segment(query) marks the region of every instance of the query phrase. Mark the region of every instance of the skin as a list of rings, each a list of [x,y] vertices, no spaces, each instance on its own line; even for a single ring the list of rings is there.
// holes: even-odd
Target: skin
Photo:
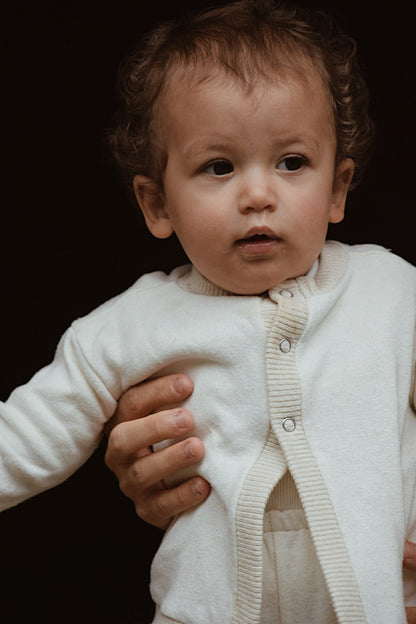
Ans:
[[[165,239],[175,232],[189,258],[204,276],[226,290],[239,294],[258,294],[289,278],[305,274],[319,255],[329,224],[343,220],[347,191],[355,168],[350,158],[336,164],[336,144],[327,94],[319,79],[309,82],[291,78],[277,83],[258,83],[248,95],[235,83],[219,79],[195,83],[193,89],[177,80],[176,96],[187,86],[187,98],[175,97],[172,85],[167,91],[161,134],[168,156],[161,191],[153,180],[139,175],[134,180],[134,190],[148,227],[154,236]],[[137,514],[148,522],[163,529],[167,528],[173,516],[201,503],[209,495],[210,485],[198,476],[172,489],[165,488],[164,479],[181,468],[198,463],[204,455],[203,442],[197,438],[190,437],[162,450],[152,452],[151,446],[160,441],[181,437],[193,431],[193,416],[184,408],[160,409],[184,400],[191,394],[193,386],[190,378],[176,375],[144,383],[124,394],[111,424],[106,463],[119,479],[121,491],[134,501]],[[405,543],[404,566],[416,570],[414,544]],[[416,608],[407,608],[408,623],[416,622]]]
[[[335,167],[335,139],[327,95],[319,79],[314,81],[315,89],[303,80],[291,78],[277,83],[259,82],[247,95],[235,81],[218,79],[201,82],[187,91],[187,98],[175,97],[176,89],[186,88],[180,83],[167,91],[169,106],[165,107],[161,132],[168,157],[163,177],[163,192],[158,194],[152,180],[138,175],[134,181],[135,193],[149,229],[157,238],[165,238],[175,232],[188,257],[204,276],[222,288],[237,294],[258,294],[290,278],[306,274],[319,255],[327,233],[328,224],[343,220],[347,190],[354,170],[352,159],[345,159]]]
[[[406,569],[411,570],[416,572],[416,544],[406,540],[405,545],[403,560],[403,564]],[[406,607],[406,613],[408,624],[416,624],[416,606],[414,607]]]
[[[106,457],[106,463],[119,479],[120,487],[124,494],[133,500],[138,515],[147,522],[162,529],[166,529],[174,516],[200,504],[206,499],[210,491],[210,485],[200,477],[193,478],[171,489],[167,489],[163,480],[173,474],[178,470],[197,463],[202,459],[204,452],[203,442],[197,438],[190,438],[153,453],[150,446],[164,439],[173,439],[190,432],[193,427],[193,417],[186,409],[163,409],[167,406],[186,399],[193,391],[193,382],[186,375],[172,375],[166,377],[155,379],[129,389],[120,399],[117,411],[108,425],[109,436]],[[403,562],[404,567],[416,572],[416,545],[406,540],[405,544]],[[407,607],[406,612],[408,624],[416,624],[416,607]]]
[[[167,489],[163,480],[181,468],[196,464],[201,460],[204,454],[204,447],[200,438],[190,437],[164,449],[152,452],[151,446],[166,439],[175,439],[191,432],[194,425],[193,417],[185,408],[163,409],[164,405],[171,405],[185,400],[193,391],[193,382],[185,375],[172,375],[146,382],[130,389],[121,396],[116,413],[107,426],[109,435],[106,457],[106,464],[118,477],[121,491],[133,500],[137,514],[145,521],[162,529],[166,529],[174,516],[203,502],[210,492],[210,485],[201,477],[195,477],[171,489]]]
[[[139,175],[134,178],[134,191],[149,230],[157,238],[166,238],[175,232],[189,258],[205,277],[223,288],[238,294],[258,294],[291,277],[305,274],[319,255],[326,236],[328,224],[343,220],[347,190],[354,171],[352,159],[346,159],[336,165],[336,143],[333,117],[327,93],[320,78],[312,69],[309,77],[282,76],[279,82],[259,81],[247,93],[240,83],[217,70],[213,80],[187,69],[186,73],[175,73],[154,110],[160,138],[167,155],[167,163],[162,176],[163,191],[153,179]],[[166,529],[173,515],[201,502],[209,494],[209,485],[200,478],[192,479],[171,490],[165,490],[163,480],[173,468],[198,463],[204,452],[202,442],[193,437],[153,454],[149,445],[191,433],[193,426],[193,416],[183,408],[162,411],[156,416],[147,414],[167,404],[177,404],[192,392],[192,382],[186,377],[144,383],[138,390],[140,401],[135,400],[135,390],[123,395],[113,422],[113,427],[128,414],[129,422],[114,428],[109,441],[107,463],[119,478],[121,490],[135,501],[137,514],[152,524]]]

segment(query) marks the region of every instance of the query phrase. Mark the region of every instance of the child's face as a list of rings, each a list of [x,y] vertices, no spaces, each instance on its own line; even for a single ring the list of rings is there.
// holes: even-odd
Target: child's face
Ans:
[[[287,279],[306,274],[318,256],[326,236],[328,223],[342,221],[347,190],[353,171],[353,162],[347,158],[335,169],[335,142],[332,118],[327,95],[320,82],[307,84],[302,80],[289,79],[276,84],[267,82],[259,83],[250,94],[246,95],[234,81],[225,79],[204,82],[190,89],[180,82],[168,90],[162,120],[162,135],[168,158],[163,177],[163,195],[155,196],[140,175],[135,180],[135,191],[149,228],[155,236],[163,238],[175,231],[188,257],[204,276],[224,289],[241,294],[258,294]]]

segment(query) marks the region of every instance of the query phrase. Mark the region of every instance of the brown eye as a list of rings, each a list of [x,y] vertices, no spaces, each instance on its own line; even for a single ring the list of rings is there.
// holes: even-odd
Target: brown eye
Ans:
[[[204,169],[205,172],[211,175],[219,176],[223,176],[233,172],[233,165],[229,161],[223,160],[219,160],[209,163]]]
[[[286,157],[279,162],[277,166],[278,170],[289,171],[297,171],[301,169],[305,164],[305,157],[298,155],[292,155]]]

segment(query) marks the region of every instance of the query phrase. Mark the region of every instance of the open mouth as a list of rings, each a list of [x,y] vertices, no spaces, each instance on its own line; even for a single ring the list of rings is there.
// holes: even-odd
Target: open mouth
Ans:
[[[262,254],[266,253],[274,248],[278,244],[279,240],[277,237],[273,237],[266,234],[254,234],[248,237],[240,239],[236,241],[236,245],[241,249],[247,253],[251,255],[255,255]]]
[[[246,243],[259,243],[273,241],[277,241],[277,237],[272,236],[265,234],[253,234],[253,235],[240,239],[236,241],[237,244]]]
[[[253,243],[259,242],[263,242],[265,241],[276,240],[271,237],[265,234],[256,234],[244,239],[240,239],[247,242],[255,242]]]

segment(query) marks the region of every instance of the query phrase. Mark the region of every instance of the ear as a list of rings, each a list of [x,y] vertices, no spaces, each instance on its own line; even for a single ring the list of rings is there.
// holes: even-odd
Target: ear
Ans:
[[[165,207],[165,200],[162,191],[159,190],[155,182],[150,178],[140,175],[135,175],[133,182],[133,187],[136,199],[143,214],[147,226],[150,232],[157,238],[168,238],[173,232],[173,228],[171,224],[170,219]]]
[[[350,158],[346,158],[340,162],[336,168],[334,177],[332,201],[329,213],[329,223],[338,223],[343,220],[345,212],[345,206],[348,189],[354,172],[354,161]]]

